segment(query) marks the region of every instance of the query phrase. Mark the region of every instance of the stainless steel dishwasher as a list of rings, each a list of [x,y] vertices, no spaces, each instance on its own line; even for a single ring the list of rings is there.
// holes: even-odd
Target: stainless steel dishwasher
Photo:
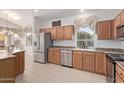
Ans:
[[[61,51],[61,65],[68,66],[68,67],[72,67],[72,50],[64,49],[63,49]]]

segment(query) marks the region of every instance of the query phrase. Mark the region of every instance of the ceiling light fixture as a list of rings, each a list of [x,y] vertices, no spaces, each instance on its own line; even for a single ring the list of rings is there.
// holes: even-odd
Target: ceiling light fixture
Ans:
[[[33,10],[36,12],[38,12],[38,9]]]
[[[85,9],[81,9],[82,13],[84,10]]]

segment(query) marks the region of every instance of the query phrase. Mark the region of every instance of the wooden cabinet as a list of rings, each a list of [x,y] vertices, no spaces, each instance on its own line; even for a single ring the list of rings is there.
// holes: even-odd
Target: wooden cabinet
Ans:
[[[113,30],[112,27],[113,23],[112,25],[112,20],[108,20],[106,21],[99,21],[96,26],[97,27],[96,31],[97,30],[98,39],[101,40],[105,40],[113,38],[111,36]]]
[[[83,66],[82,53],[81,51],[73,51],[73,68],[80,69],[82,69]]]
[[[95,63],[95,56],[94,52],[83,52],[83,69],[85,70],[92,71],[96,70],[94,69]]]
[[[66,26],[61,26],[49,28],[46,28],[40,29],[40,33],[41,32],[51,33],[51,39],[54,40],[72,40],[72,38],[74,31],[74,26],[72,25],[68,25]]]
[[[102,74],[105,74],[106,70],[106,58],[104,53],[102,52],[96,52],[95,55],[95,60],[96,58],[95,63],[95,72]]]
[[[63,36],[65,40],[72,40],[72,37],[74,33],[74,26],[72,25],[68,26],[64,26],[64,34],[63,35],[65,36]]]
[[[54,59],[53,63],[56,64],[60,65],[61,63],[61,56],[60,49],[54,49]]]
[[[48,51],[48,63],[61,64],[61,56],[60,49],[56,48],[49,48]]]
[[[54,55],[54,49],[53,48],[49,48],[48,51],[48,63],[53,63]]]
[[[51,29],[51,39],[53,40],[57,39],[57,37],[56,34],[57,36],[56,32],[56,28],[54,27],[52,28]]]
[[[123,83],[122,82],[124,83],[124,68],[122,67],[118,64],[116,64],[116,82],[121,83],[119,82]]]
[[[1,59],[0,60],[0,83],[14,83],[15,81],[15,65],[16,67],[15,62],[15,57],[7,57],[9,58]]]
[[[121,25],[121,18],[120,13],[115,19],[115,25],[117,26]]]
[[[16,75],[23,73],[25,69],[25,52],[18,52],[13,55],[16,55]]]
[[[64,31],[63,27],[56,27],[56,39],[58,40],[62,40],[63,38],[63,29]]]
[[[124,10],[122,10],[120,14],[120,24],[123,25],[124,23]]]

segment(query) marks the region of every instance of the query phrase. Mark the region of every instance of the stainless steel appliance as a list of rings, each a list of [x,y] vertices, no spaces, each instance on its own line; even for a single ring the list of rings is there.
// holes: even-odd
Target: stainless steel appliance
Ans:
[[[116,62],[114,61],[122,61],[123,63],[124,59],[124,55],[120,54],[107,54],[106,67],[106,81],[110,83],[114,83],[115,81],[115,76],[116,68],[115,70],[116,66]]]
[[[122,40],[124,40],[124,25],[119,25],[121,26],[117,26],[116,31],[116,35],[117,39]]]
[[[35,34],[34,45],[34,61],[37,62],[43,63],[47,63],[47,56],[48,58],[47,52],[49,47],[53,46],[53,42],[50,38],[50,33],[41,33],[36,35]]]
[[[61,65],[72,67],[72,50],[64,49],[62,49],[61,52]]]

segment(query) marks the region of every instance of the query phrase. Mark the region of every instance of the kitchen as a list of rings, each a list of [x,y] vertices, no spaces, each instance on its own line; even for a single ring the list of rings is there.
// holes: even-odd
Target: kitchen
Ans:
[[[16,47],[12,48],[13,49],[9,54],[10,57],[8,57],[8,53],[6,54],[5,49],[0,51],[4,51],[0,54],[1,60],[6,59],[4,57],[7,56],[7,58],[13,58],[13,64],[16,64],[11,68],[13,73],[12,72],[13,80],[10,82],[25,83],[36,83],[49,82],[55,83],[59,82],[64,83],[73,83],[71,82],[80,83],[109,83],[107,82],[115,83],[113,82],[119,83],[123,83],[124,67],[123,66],[124,56],[123,47],[124,45],[123,40],[123,36],[124,11],[120,9],[54,9],[50,10],[44,9],[45,10],[39,9],[34,10],[23,10],[29,13],[28,11],[32,11],[33,12],[31,16],[33,16],[32,31],[31,31],[30,27],[24,28],[22,32],[24,33],[19,41],[23,41],[30,42],[32,44],[27,46],[24,42],[23,48],[13,42]],[[7,73],[2,70],[9,71],[10,69],[6,70],[2,69],[0,73],[0,74]],[[32,36],[32,40],[27,40],[28,36]],[[7,43],[7,49],[9,45],[12,45]],[[7,24],[4,28],[7,29]],[[1,68],[4,65],[0,64]],[[42,12],[45,14],[41,16]],[[5,53],[5,56],[3,57],[3,53]],[[15,10],[19,12],[21,10]],[[9,52],[12,49],[8,49]],[[19,74],[15,74],[16,71]],[[14,63],[14,58],[16,60]],[[17,69],[14,71],[15,67]],[[6,18],[5,22],[6,21],[8,22]],[[25,14],[28,15],[30,14]]]

